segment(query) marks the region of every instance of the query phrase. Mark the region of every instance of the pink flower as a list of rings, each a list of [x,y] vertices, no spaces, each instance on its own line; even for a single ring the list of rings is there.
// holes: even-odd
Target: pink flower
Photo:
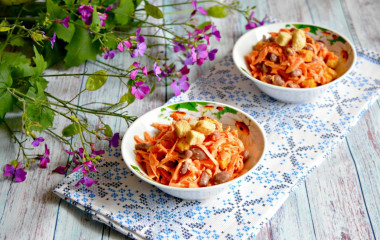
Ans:
[[[33,148],[34,147],[38,147],[42,141],[43,142],[45,139],[42,137],[38,137],[37,139],[36,137],[32,143]]]
[[[39,156],[40,162],[40,167],[42,168],[46,168],[48,163],[50,162],[49,156],[50,152],[50,151],[47,146],[47,144],[45,144],[45,151],[43,155]]]
[[[105,21],[107,20],[108,16],[108,14],[106,13],[98,13],[98,15],[100,20],[100,24],[103,28],[105,25]]]
[[[79,14],[81,14],[81,18],[83,22],[84,21],[86,25],[90,25],[92,23],[92,19],[93,7],[89,5],[81,5],[78,9]]]
[[[212,61],[215,59],[215,56],[218,50],[219,49],[215,49],[211,50],[208,54],[209,60]]]
[[[83,177],[83,178],[79,180],[75,186],[76,187],[77,187],[81,184],[87,186],[87,187],[91,187],[92,185],[97,183],[98,181],[92,179],[86,176]]]
[[[119,142],[120,138],[119,133],[116,133],[110,138],[109,143],[109,147],[111,147],[111,146],[115,148],[119,146]]]
[[[105,52],[103,57],[107,60],[108,59],[113,59],[117,53],[117,51],[115,50],[111,50],[106,52]]]
[[[210,34],[214,35],[217,41],[220,41],[221,37],[220,33],[216,28],[216,26],[213,26],[212,29],[212,33]]]
[[[190,85],[188,82],[188,77],[185,75],[184,75],[177,81],[173,81],[173,84],[172,82],[170,86],[173,90],[176,97],[177,96],[181,94],[181,91],[187,91]]]
[[[138,45],[137,46],[136,48],[131,55],[132,58],[135,58],[139,56],[139,55],[142,56],[143,56],[147,47],[145,43],[146,42],[140,42],[136,44]]]
[[[53,49],[55,41],[56,41],[56,33],[54,32],[53,36],[50,40],[51,44],[51,49]]]
[[[153,72],[156,76],[159,82],[161,79],[162,78],[158,75],[161,75],[161,70],[159,66],[157,66],[157,62],[155,62],[153,68]]]
[[[135,83],[135,86],[132,86],[131,90],[131,94],[133,94],[136,98],[140,100],[144,98],[146,94],[148,94],[150,92],[150,88],[147,84],[146,86],[143,81],[140,81]]]
[[[27,172],[22,169],[21,166],[22,162],[18,162],[16,166],[16,167],[12,164],[7,164],[4,168],[3,176],[8,177],[12,177],[15,182],[23,182],[26,178],[26,176]]]
[[[93,172],[97,172],[97,170],[93,164],[91,160],[85,162],[81,165],[76,166],[72,171],[73,172],[77,172],[75,171],[81,170],[82,173],[85,174],[89,173],[89,171]]]
[[[53,172],[64,175],[64,173],[65,175],[67,171],[70,166],[69,164],[65,165],[59,166],[57,168],[52,171]]]
[[[69,26],[70,16],[66,16],[66,17],[61,20],[62,19],[55,19],[55,22],[60,23],[62,23],[65,28],[69,28]]]
[[[198,12],[204,15],[207,15],[207,11],[203,8],[201,7],[197,7],[197,1],[192,1],[192,3],[194,10],[191,14],[191,18],[192,17],[197,13],[195,12]]]

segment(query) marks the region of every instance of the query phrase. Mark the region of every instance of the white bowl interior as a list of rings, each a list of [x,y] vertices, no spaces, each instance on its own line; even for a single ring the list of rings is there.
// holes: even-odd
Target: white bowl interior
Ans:
[[[175,111],[186,112],[186,117],[190,117],[195,119],[204,116],[217,119],[222,123],[224,128],[227,126],[238,129],[239,137],[242,141],[249,152],[250,156],[245,165],[245,169],[249,172],[263,156],[265,151],[265,141],[264,132],[256,121],[255,121],[247,114],[235,108],[224,104],[211,102],[183,102],[181,103],[173,104],[155,109],[138,118],[129,128],[123,137],[121,149],[124,161],[132,172],[141,179],[156,186],[162,190],[174,196],[186,199],[200,199],[209,197],[207,193],[203,194],[185,193],[186,192],[211,192],[222,187],[227,186],[239,178],[226,183],[210,187],[187,189],[185,188],[171,187],[158,183],[149,178],[136,160],[136,156],[134,152],[135,146],[134,136],[138,136],[142,138],[145,131],[152,135],[158,132],[151,124],[156,123],[170,124],[172,120],[169,115]],[[190,194],[187,197],[183,195]]]

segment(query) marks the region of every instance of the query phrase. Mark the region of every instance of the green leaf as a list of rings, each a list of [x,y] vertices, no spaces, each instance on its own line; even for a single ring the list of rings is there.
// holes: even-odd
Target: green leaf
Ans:
[[[108,72],[104,70],[100,70],[96,72],[87,79],[86,85],[86,89],[90,91],[94,91],[97,90],[103,86],[106,82],[108,78],[107,73]]]
[[[74,35],[71,41],[65,48],[67,51],[66,57],[64,59],[65,63],[65,67],[68,68],[75,66],[79,66],[87,60],[95,60],[98,53],[99,53],[99,49],[100,45],[98,41],[93,42],[90,33],[87,32],[87,30],[80,27],[76,27]],[[82,24],[80,20],[77,20],[78,24]]]
[[[234,109],[230,108],[226,106],[222,108],[224,109],[219,111],[216,113],[212,113],[217,116],[218,119],[221,119],[221,116],[226,113],[230,113],[235,114],[238,112]]]
[[[105,127],[104,131],[104,135],[108,137],[112,137],[113,136],[113,132],[110,126],[106,124],[103,126]]]
[[[168,108],[175,110],[181,109],[182,108],[186,109],[190,111],[193,111],[198,112],[197,108],[196,108],[198,104],[194,102],[187,102],[183,103],[179,103],[171,105],[168,106]]]
[[[7,90],[8,87],[11,87],[13,81],[11,76],[10,71],[7,65],[1,64],[0,67],[0,115],[0,119],[4,118],[5,114],[13,109],[13,105],[14,101],[13,97]]]
[[[13,160],[11,161],[7,164],[12,165],[16,168],[18,164],[17,160]]]
[[[327,29],[320,27],[304,24],[294,24],[292,25],[298,29],[310,28],[310,31],[309,32],[313,34],[317,35],[317,32],[319,28],[322,31],[328,31]]]
[[[159,19],[163,18],[164,15],[163,14],[161,10],[157,7],[148,3],[149,2],[145,2],[145,4],[144,8],[147,14],[154,18]]]
[[[116,22],[121,25],[125,25],[129,22],[130,16],[134,11],[135,10],[133,1],[131,0],[120,0],[119,6],[118,8],[114,10],[115,18]]]
[[[68,28],[66,28],[61,24],[63,23],[53,23],[52,28],[53,30],[56,34],[58,38],[63,40],[66,42],[70,42],[75,32],[75,25],[70,23]]]
[[[100,28],[100,20],[96,9],[94,9],[92,16],[92,22],[90,26],[90,30],[94,32],[99,32]]]
[[[33,57],[33,60],[36,66],[35,69],[35,76],[40,76],[47,67],[47,63],[45,62],[43,57],[37,50],[35,46],[33,46],[34,54],[35,52],[35,57]]]
[[[65,4],[68,6],[72,6],[75,2],[75,0],[64,0]]]
[[[69,28],[65,28],[62,23],[58,23],[54,22],[52,26],[53,31],[56,33],[57,37],[69,43],[73,36],[75,31],[75,27],[74,24],[69,24]],[[47,0],[46,2],[47,10],[52,19],[62,19],[67,16],[69,15],[69,14],[65,12],[62,8],[51,0]],[[73,5],[71,4],[65,3],[69,6]],[[66,3],[67,0],[65,0]]]
[[[50,127],[52,127],[55,114],[52,110],[47,107],[49,107],[49,103],[44,92],[44,88],[43,83],[39,81],[35,81],[34,86],[30,87],[26,95],[31,98],[35,98],[33,102],[27,102],[26,109],[24,113],[24,121],[26,126],[29,126],[29,130],[32,130],[40,132]]]
[[[228,12],[226,8],[222,6],[217,6],[219,5],[211,7],[207,10],[207,15],[211,16],[212,17],[219,18],[223,18],[227,16],[228,16]]]
[[[77,123],[73,123],[65,127],[62,131],[62,135],[65,137],[70,137],[75,135],[79,133],[79,129],[77,125]]]
[[[135,100],[136,99],[134,95],[129,92],[125,94],[121,97],[119,102],[122,103],[127,102],[129,104],[133,103]]]
[[[3,55],[2,60],[2,64],[5,65],[9,66],[10,71],[13,79],[23,78],[25,77],[34,75],[34,68],[29,64],[31,64],[31,60],[24,55],[18,52],[4,52]]]
[[[0,32],[5,32],[10,30],[12,28],[8,27],[5,27],[1,26],[0,28]]]
[[[205,29],[203,28],[207,25],[213,24],[212,23],[211,21],[206,21],[204,22],[197,26],[199,27],[196,28],[201,29]]]
[[[23,38],[19,37],[14,37],[16,38],[12,38],[11,42],[10,40],[10,45],[16,47],[21,47],[25,45],[25,40],[24,42]]]
[[[339,42],[346,43],[346,40],[340,36],[335,38],[334,38],[330,40],[328,38],[327,41],[329,41],[332,46],[335,42]]]

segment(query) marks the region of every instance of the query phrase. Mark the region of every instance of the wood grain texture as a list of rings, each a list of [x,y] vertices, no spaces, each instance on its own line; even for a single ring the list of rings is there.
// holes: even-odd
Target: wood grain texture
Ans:
[[[343,142],[334,150],[334,154],[307,178],[306,182],[294,191],[273,218],[266,224],[258,235],[257,239],[369,239],[380,238],[380,131],[378,127],[380,123],[380,106],[379,102],[368,110]],[[114,230],[91,219],[89,215],[54,196],[50,191],[64,176],[49,173],[56,166],[64,164],[67,160],[67,155],[61,155],[65,146],[53,140],[44,134],[52,152],[50,170],[41,170],[37,166],[29,170],[26,182],[20,185],[0,178],[0,239],[129,239]],[[284,21],[295,21],[312,22],[330,27],[347,36],[355,45],[380,51],[380,35],[377,29],[380,22],[380,1],[328,0],[314,1],[310,0],[260,1],[248,1],[241,1],[243,5],[257,4],[256,15],[260,20],[266,14]],[[245,23],[241,16],[234,15],[224,19],[215,19],[222,36],[221,42],[212,41],[212,46],[219,49],[215,62],[193,67],[190,76],[191,81],[202,75],[213,64],[231,52],[234,42],[244,31]],[[101,100],[110,102],[117,101],[127,90],[117,79],[109,79],[105,86],[97,91],[84,94],[78,101],[82,103]],[[51,77],[48,91],[69,100],[83,88],[86,78],[66,77],[58,79]],[[129,114],[138,116],[165,103],[174,93],[162,83],[148,100],[138,101],[128,108]],[[2,156],[2,166],[17,154],[8,134],[1,127],[0,132],[0,152]],[[66,72],[93,72],[105,67],[98,63],[90,62],[83,66],[71,69]],[[119,119],[111,118],[102,118],[116,131],[123,133],[126,129],[125,123]],[[128,57],[118,55],[111,63],[123,68],[128,68],[132,62]],[[58,118],[55,123],[57,133],[69,122],[63,118]],[[91,124],[100,124],[97,118],[91,118]],[[169,15],[165,20],[173,20],[176,15]],[[174,1],[156,1],[156,4],[173,2]],[[16,120],[10,119],[9,124],[17,124]],[[49,72],[63,72],[61,68]],[[170,84],[171,80],[166,78],[166,83]],[[41,154],[43,146],[37,150]]]

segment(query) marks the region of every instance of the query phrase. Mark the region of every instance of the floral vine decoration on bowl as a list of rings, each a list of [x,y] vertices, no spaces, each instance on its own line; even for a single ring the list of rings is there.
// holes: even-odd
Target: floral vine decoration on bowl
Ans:
[[[228,5],[214,0],[183,2],[158,6],[149,1],[133,0],[99,0],[92,1],[58,0],[48,0],[41,2],[30,0],[0,0],[3,6],[0,13],[0,122],[8,131],[20,150],[15,159],[5,165],[3,175],[19,183],[26,179],[26,169],[36,162],[43,168],[47,168],[50,161],[50,149],[43,136],[42,131],[57,139],[67,146],[66,152],[70,158],[67,164],[53,169],[56,173],[65,174],[70,170],[83,172],[84,177],[77,183],[90,186],[96,182],[86,175],[90,172],[96,172],[96,167],[103,159],[104,149],[95,149],[95,144],[102,140],[109,141],[109,147],[119,147],[119,133],[114,133],[109,125],[101,120],[104,115],[122,118],[129,126],[137,117],[128,115],[128,108],[136,99],[142,100],[154,91],[156,84],[163,83],[162,78],[166,78],[176,96],[190,87],[188,75],[192,66],[201,65],[206,61],[213,61],[218,50],[212,47],[212,41],[219,41],[222,37],[216,26],[212,23],[211,18],[222,18],[233,12],[243,15],[247,21],[246,30],[264,24],[253,16],[253,7],[242,7],[237,0]],[[99,90],[112,76],[112,81],[119,81],[128,89],[116,103],[96,103],[97,108],[92,102],[77,105],[77,100],[82,93]],[[87,77],[85,88],[71,99],[67,100],[46,91],[50,77],[81,76]],[[46,74],[45,70],[62,61],[66,69],[83,64],[87,60],[93,61],[107,69],[91,73],[63,74]],[[122,68],[106,62],[121,54],[128,56],[133,63],[127,68]],[[181,15],[181,20],[159,21],[164,18],[164,9],[173,6],[186,9],[170,13]],[[53,122],[56,117],[66,118],[70,122],[60,133],[56,132]],[[19,124],[10,124],[7,117],[10,112],[16,112],[21,120]],[[161,52],[154,49],[161,46],[172,50],[175,55],[169,59]],[[88,122],[89,117],[96,117],[101,124],[97,128]],[[30,153],[40,146],[44,147],[43,154],[37,155]],[[212,17],[197,26],[198,16]],[[172,31],[174,25],[183,25],[183,32]],[[147,34],[149,29],[160,30],[153,34]],[[105,60],[99,60],[98,56],[102,56]],[[143,64],[147,59],[151,64]],[[25,133],[24,138],[19,132]]]

